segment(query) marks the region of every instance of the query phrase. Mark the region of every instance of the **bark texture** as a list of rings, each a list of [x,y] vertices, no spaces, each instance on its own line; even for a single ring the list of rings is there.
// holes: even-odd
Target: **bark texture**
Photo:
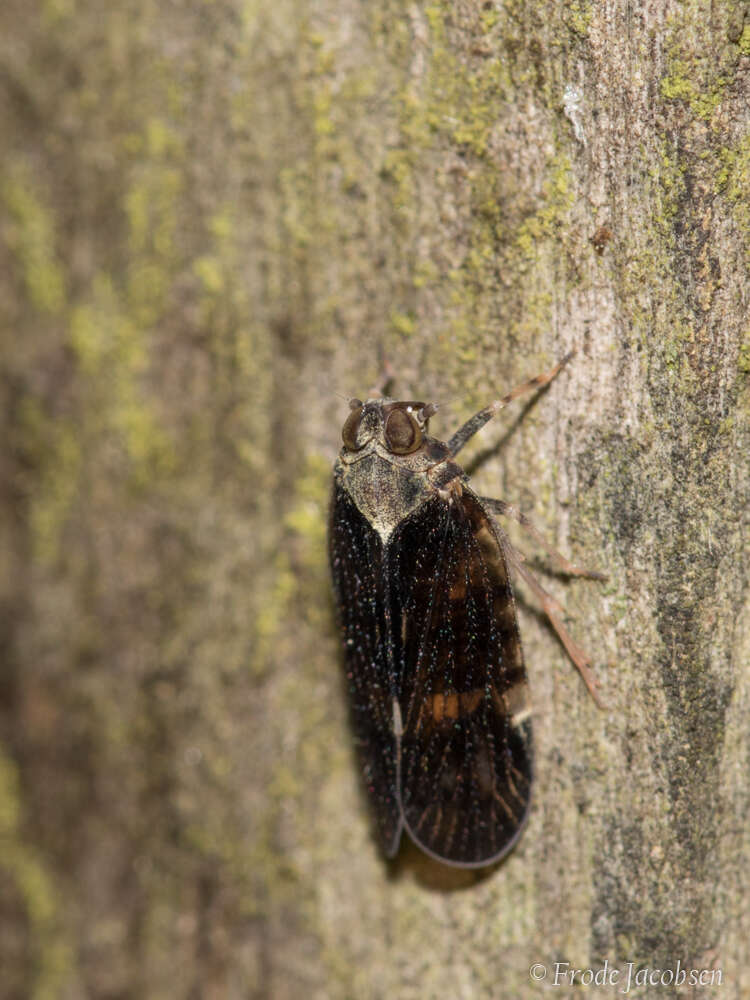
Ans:
[[[400,998],[525,998],[546,992],[557,960],[578,968],[721,969],[721,998],[750,996],[750,605],[748,601],[750,152],[750,22],[746,3],[399,0],[123,0],[4,0],[0,17],[0,557],[0,993],[9,1000],[61,998]],[[537,783],[531,819],[516,851],[496,870],[480,875],[448,871],[407,849],[391,868],[376,855],[353,761],[324,551],[330,472],[349,395],[365,395],[386,358],[397,374],[397,394],[441,403],[432,431],[445,439],[467,415],[576,347],[577,358],[545,393],[490,425],[467,457],[479,491],[517,503],[574,560],[610,571],[608,585],[549,580],[593,660],[609,710],[598,711],[522,587],[521,625],[535,705]],[[669,996],[675,988],[650,984],[630,996]],[[533,962],[547,967],[546,983],[529,977]]]

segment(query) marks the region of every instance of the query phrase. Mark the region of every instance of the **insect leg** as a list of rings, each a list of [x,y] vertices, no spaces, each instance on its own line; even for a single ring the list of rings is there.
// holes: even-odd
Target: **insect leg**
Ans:
[[[525,393],[548,384],[570,360],[575,352],[571,351],[562,358],[560,362],[547,372],[526,381],[518,386],[505,396],[493,402],[481,410],[461,427],[452,437],[448,443],[449,457],[455,457],[473,435],[477,433],[485,424],[510,402]]]
[[[547,542],[542,534],[533,524],[528,517],[512,505],[498,499],[481,497],[482,504],[491,509],[494,514],[511,517],[517,521],[537,542],[541,547],[559,563],[564,573],[574,576],[603,581],[608,579],[607,574],[579,567],[569,561],[559,552]]]
[[[565,628],[558,615],[563,610],[558,601],[543,588],[528,568],[524,565],[523,556],[504,538],[504,549],[515,570],[529,586],[539,599],[543,610],[556,632],[572,661],[579,672],[597,706],[601,708],[605,706],[598,692],[596,680],[590,668],[590,659],[581,647],[576,644]]]
[[[380,398],[386,395],[386,389],[390,387],[395,378],[395,374],[389,360],[383,357],[381,367],[381,372],[376,382],[368,393],[368,399],[375,399]]]

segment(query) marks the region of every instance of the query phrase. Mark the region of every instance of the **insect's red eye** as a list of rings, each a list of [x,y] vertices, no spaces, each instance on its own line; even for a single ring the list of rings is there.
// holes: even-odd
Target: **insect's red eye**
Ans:
[[[401,409],[394,409],[388,417],[385,426],[385,434],[386,442],[391,451],[397,454],[407,454],[417,449],[422,444],[422,432],[414,416],[408,411]]]
[[[343,442],[347,449],[354,451],[358,450],[357,439],[357,435],[362,415],[363,407],[360,405],[354,408],[343,425],[342,432],[342,436]]]

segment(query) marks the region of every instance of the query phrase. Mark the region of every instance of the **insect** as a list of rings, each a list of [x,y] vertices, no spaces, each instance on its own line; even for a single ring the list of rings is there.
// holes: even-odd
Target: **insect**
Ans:
[[[598,255],[602,255],[607,245],[613,237],[613,231],[606,225],[601,225],[596,229],[594,233],[589,239],[589,241]]]
[[[604,575],[577,568],[548,546],[527,518],[508,503],[476,495],[455,458],[467,442],[511,400],[552,380],[572,356],[572,351],[549,371],[522,384],[472,417],[445,443],[427,435],[428,422],[438,409],[434,404],[385,398],[353,399],[342,431],[343,447],[335,465],[329,529],[329,554],[343,640],[353,728],[380,843],[386,856],[395,856],[403,831],[428,855],[453,866],[481,867],[499,860],[516,843],[528,810],[532,773],[532,741],[527,684],[510,575],[512,569],[534,592],[595,700],[600,704],[588,657],[563,628],[560,605],[540,586],[497,523],[496,515],[514,517],[572,575],[603,579]]]

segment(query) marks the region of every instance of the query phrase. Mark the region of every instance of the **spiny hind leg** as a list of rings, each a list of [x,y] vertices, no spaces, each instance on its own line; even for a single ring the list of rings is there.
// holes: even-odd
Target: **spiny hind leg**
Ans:
[[[548,554],[558,562],[564,573],[573,576],[602,581],[608,580],[607,574],[579,567],[568,560],[557,550],[547,542],[545,538],[528,517],[512,505],[494,498],[480,497],[481,501],[496,515],[510,517],[517,521],[524,529],[543,549]]]
[[[514,548],[507,538],[503,537],[504,552],[513,568],[528,585],[539,600],[543,610],[567,652],[571,660],[581,676],[597,706],[601,708],[606,707],[599,694],[596,679],[591,669],[591,659],[579,645],[572,638],[563,624],[560,617],[564,612],[560,603],[544,589],[525,564],[523,555]]]

